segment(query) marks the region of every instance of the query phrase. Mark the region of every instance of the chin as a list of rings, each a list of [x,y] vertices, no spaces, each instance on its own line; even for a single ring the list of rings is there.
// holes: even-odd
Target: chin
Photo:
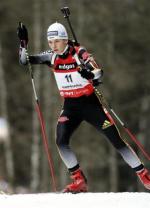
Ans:
[[[58,55],[62,55],[63,52],[57,51],[54,52]]]

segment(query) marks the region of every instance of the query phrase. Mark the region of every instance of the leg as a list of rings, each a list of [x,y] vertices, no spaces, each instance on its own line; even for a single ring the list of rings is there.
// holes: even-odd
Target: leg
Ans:
[[[113,123],[113,125],[105,129],[102,129],[103,132],[112,144],[117,150],[126,162],[132,168],[136,171],[142,170],[144,166],[143,165],[138,157],[134,151],[129,145],[129,144],[122,139],[115,125]]]
[[[90,101],[90,105],[87,105],[84,116],[85,120],[90,123],[94,126],[106,136],[113,145],[118,151],[126,162],[134,169],[137,171],[143,169],[143,166],[141,162],[135,153],[127,143],[122,139],[113,119],[109,113],[107,111],[101,104],[96,96],[94,97],[93,97],[91,103]]]
[[[77,159],[74,153],[71,149],[69,145],[70,138],[73,133],[77,127],[78,127],[81,122],[82,121],[78,119],[70,116],[64,111],[63,112],[60,116],[58,120],[56,132],[56,144],[58,148],[59,152],[60,155],[63,161],[68,169],[74,169],[78,168],[79,165],[78,164]]]
[[[111,142],[113,145],[115,147],[126,162],[136,173],[140,180],[146,188],[150,190],[150,174],[149,174],[147,169],[145,169],[143,164],[142,164],[140,160],[134,151],[129,144],[128,144],[121,139],[120,135],[115,125],[112,125],[112,126],[103,130],[104,133]]]
[[[73,181],[74,182],[68,185],[67,185],[63,191],[64,193],[67,192],[77,193],[80,192],[86,192],[87,190],[87,182],[85,177],[83,173],[80,169],[79,164],[75,155],[71,149],[69,145],[69,141],[71,136],[74,131],[79,125],[81,123],[81,119],[79,119],[73,116],[69,116],[67,113],[63,112],[58,120],[57,129],[57,136],[56,143],[61,157],[63,161],[67,167],[71,175],[71,178]]]
[[[137,174],[139,178],[143,184],[147,189],[150,189],[150,175],[147,170],[146,170],[138,157],[132,148],[122,139],[113,119],[106,109],[103,109],[102,105],[101,105],[99,101],[99,104],[96,98],[94,104],[86,109],[89,113],[85,113],[85,120],[86,120],[93,125],[100,131],[102,131],[113,145],[117,150],[123,158],[128,165],[133,169],[134,169]]]

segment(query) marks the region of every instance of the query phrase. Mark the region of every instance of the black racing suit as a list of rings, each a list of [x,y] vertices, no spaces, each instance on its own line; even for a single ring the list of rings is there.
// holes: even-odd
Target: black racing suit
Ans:
[[[90,80],[88,84],[84,79],[80,81],[86,82],[86,86],[84,90],[80,92],[80,85],[79,81],[73,85],[63,85],[62,83],[60,87],[58,82],[62,82],[62,74],[64,74],[68,82],[72,82],[72,77],[80,80],[79,74],[76,69],[78,65],[76,61],[73,57],[74,53],[77,53],[79,57],[91,71],[96,66],[95,62],[92,63],[88,53],[84,48],[78,47],[75,52],[74,49],[70,44],[67,49],[63,55],[56,55],[51,51],[29,57],[31,64],[46,64],[53,67],[56,74],[56,81],[58,85],[61,94],[64,98],[64,103],[62,111],[58,120],[56,134],[56,142],[61,157],[67,168],[72,172],[79,168],[79,164],[77,160],[76,156],[72,150],[69,145],[70,139],[72,134],[82,121],[86,121],[94,126],[99,131],[103,133],[118,151],[126,162],[136,171],[137,171],[143,168],[143,166],[141,162],[135,153],[127,143],[121,138],[119,133],[111,117],[107,113],[104,109],[92,86],[92,85]],[[20,61],[22,64],[26,64],[26,59],[24,49],[20,47]],[[76,88],[70,91],[71,86],[72,87]],[[73,72],[75,74],[72,76]],[[70,72],[67,74],[64,73]]]

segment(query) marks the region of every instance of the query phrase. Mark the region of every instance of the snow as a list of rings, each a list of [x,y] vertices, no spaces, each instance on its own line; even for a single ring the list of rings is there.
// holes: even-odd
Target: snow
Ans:
[[[3,208],[62,208],[79,208],[83,207],[88,208],[135,208],[133,207],[140,208],[150,208],[150,193],[140,192],[142,193],[131,193],[125,192],[123,193],[91,193],[69,194],[71,193],[63,194],[52,193],[32,194],[19,194],[11,195],[1,194],[0,197],[0,207]]]

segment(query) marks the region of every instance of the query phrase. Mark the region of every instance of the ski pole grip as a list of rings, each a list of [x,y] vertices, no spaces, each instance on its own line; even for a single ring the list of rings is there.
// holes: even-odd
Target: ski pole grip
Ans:
[[[62,8],[61,9],[62,13],[64,14],[64,18],[68,18],[70,14],[70,11],[68,7],[64,7]]]

